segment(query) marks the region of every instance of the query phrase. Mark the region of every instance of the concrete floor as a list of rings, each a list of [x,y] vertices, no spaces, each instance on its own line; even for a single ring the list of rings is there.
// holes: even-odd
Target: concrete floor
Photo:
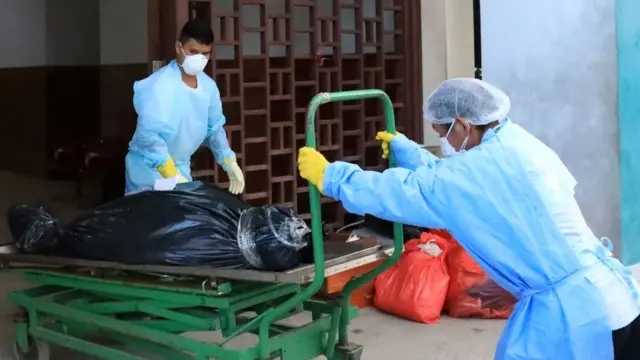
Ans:
[[[411,360],[415,359],[446,360],[486,360],[492,358],[495,344],[504,325],[504,321],[478,320],[458,320],[444,317],[439,325],[418,324],[383,314],[373,309],[366,309],[351,327],[352,341],[365,346],[364,360],[385,360],[392,359]],[[71,219],[92,205],[90,199],[78,201],[75,196],[73,183],[47,182],[0,172],[0,211],[15,203],[21,202],[46,204],[63,221]],[[0,316],[0,360],[13,359],[11,320],[14,309],[6,302],[4,293],[28,286],[16,273],[0,273]],[[53,349],[53,360],[83,360],[91,358],[59,349]],[[5,221],[0,223],[0,239],[11,239]],[[212,334],[188,334],[188,336],[206,340],[212,340]],[[234,346],[248,345],[244,341],[254,341],[240,339],[240,343],[230,344]],[[300,318],[293,321],[300,322]]]
[[[388,360],[392,359],[405,360],[488,360],[493,359],[494,349],[504,325],[505,321],[491,320],[463,320],[444,317],[438,325],[427,325],[414,323],[378,312],[374,309],[369,309],[364,311],[359,319],[355,320],[350,329],[353,341],[364,346],[363,360]]]

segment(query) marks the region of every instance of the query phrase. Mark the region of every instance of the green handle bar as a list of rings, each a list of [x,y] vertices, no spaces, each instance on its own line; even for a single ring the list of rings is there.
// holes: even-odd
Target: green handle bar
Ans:
[[[396,133],[395,119],[392,102],[386,93],[377,89],[360,90],[326,93],[320,93],[312,99],[307,110],[306,143],[308,147],[316,148],[315,115],[320,105],[332,102],[347,101],[376,98],[383,102],[386,130],[391,133]],[[340,319],[339,335],[340,345],[348,345],[348,309],[350,296],[355,290],[376,277],[396,263],[399,259],[403,250],[403,225],[395,223],[394,228],[394,250],[392,255],[384,262],[370,271],[348,282],[342,290],[340,301],[342,309]],[[316,186],[311,185],[309,189],[312,233],[315,268],[315,275],[311,287],[314,292],[320,288],[324,280],[324,260],[320,194]],[[326,351],[332,353],[335,337],[330,334]],[[394,168],[395,160],[390,153],[389,166]]]
[[[297,305],[315,295],[320,289],[324,282],[325,276],[325,257],[323,245],[323,237],[321,211],[320,194],[316,186],[309,184],[309,190],[311,217],[312,241],[314,260],[314,276],[312,281],[306,288],[277,307],[264,314],[259,321],[259,340],[260,344],[266,344],[269,336],[269,325],[275,320]],[[367,283],[397,262],[401,255],[403,248],[403,229],[401,224],[394,224],[394,250],[392,255],[384,262],[372,270],[352,280],[346,284],[341,293],[340,304],[341,311],[332,313],[332,317],[339,316],[340,322],[333,321],[326,345],[325,354],[328,359],[332,359],[336,340],[336,326],[339,325],[339,339],[341,345],[346,345],[348,341],[348,315],[349,299],[354,290]],[[396,133],[395,120],[392,102],[386,93],[377,89],[359,90],[317,94],[311,100],[307,108],[306,139],[306,146],[316,148],[315,116],[320,105],[333,102],[349,101],[376,98],[383,102],[387,132]],[[263,360],[270,357],[268,346],[260,346],[260,355]],[[396,165],[391,153],[389,159],[391,168]]]

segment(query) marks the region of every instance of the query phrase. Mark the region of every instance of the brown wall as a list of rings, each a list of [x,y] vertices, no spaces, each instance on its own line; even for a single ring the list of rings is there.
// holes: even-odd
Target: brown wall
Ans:
[[[100,83],[100,67],[94,66],[72,66],[52,67],[45,67],[46,75],[46,94],[47,112],[42,120],[44,124],[47,151],[53,152],[54,148],[73,139],[96,138],[99,134],[100,112],[100,98],[98,90]]]
[[[0,168],[13,170],[29,168],[25,162],[43,163],[45,152],[45,144],[44,119],[47,113],[46,88],[46,68],[17,68],[15,69],[0,69],[0,113],[2,117],[0,124]],[[32,165],[32,170],[37,170]]]
[[[0,68],[0,113],[2,117],[0,124],[0,169],[42,177],[46,176],[53,165],[53,151],[62,145],[80,141],[89,142],[101,138],[125,140],[130,137],[135,127],[136,118],[132,104],[132,87],[134,81],[145,77],[147,73],[147,64],[137,64],[102,66],[77,66],[14,68]]]

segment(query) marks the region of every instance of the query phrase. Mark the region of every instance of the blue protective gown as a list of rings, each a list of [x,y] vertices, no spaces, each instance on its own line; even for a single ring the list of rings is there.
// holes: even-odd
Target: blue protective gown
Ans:
[[[224,160],[235,155],[229,146],[224,127],[226,120],[223,114],[219,90],[214,80],[204,73],[200,73],[197,77],[198,85],[196,89],[190,88],[182,81],[181,72],[176,62],[174,61],[144,79],[134,83],[134,107],[138,115],[137,127],[129,146],[129,152],[126,157],[126,194],[152,189],[156,180],[162,178],[156,168],[172,157],[181,175],[190,180],[190,158],[203,143],[209,146],[217,162],[222,165]]]
[[[536,152],[540,142],[517,125],[507,121],[503,126],[488,131],[480,145],[462,154],[441,160],[417,148],[414,143],[402,136],[395,137],[391,144],[394,154],[407,152],[398,157],[398,167],[380,173],[361,170],[357,165],[341,162],[331,163],[324,171],[323,194],[341,201],[348,212],[359,214],[370,214],[387,220],[425,227],[447,229],[482,267],[494,281],[517,297],[518,301],[498,344],[495,360],[613,360],[612,333],[603,299],[598,290],[583,274],[587,268],[605,263],[612,268],[621,267],[599,243],[589,251],[593,264],[585,266],[573,252],[547,210],[527,171],[530,152]]]

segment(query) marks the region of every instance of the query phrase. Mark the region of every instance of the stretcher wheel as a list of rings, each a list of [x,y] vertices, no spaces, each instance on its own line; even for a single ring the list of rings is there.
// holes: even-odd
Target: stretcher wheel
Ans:
[[[363,351],[363,346],[352,343],[348,343],[350,344],[341,346],[336,344],[336,353],[332,359],[347,360],[361,360]]]
[[[51,356],[50,344],[34,339],[30,339],[30,347],[28,352],[26,353],[21,350],[19,344],[15,341],[13,347],[15,360],[50,360]]]

